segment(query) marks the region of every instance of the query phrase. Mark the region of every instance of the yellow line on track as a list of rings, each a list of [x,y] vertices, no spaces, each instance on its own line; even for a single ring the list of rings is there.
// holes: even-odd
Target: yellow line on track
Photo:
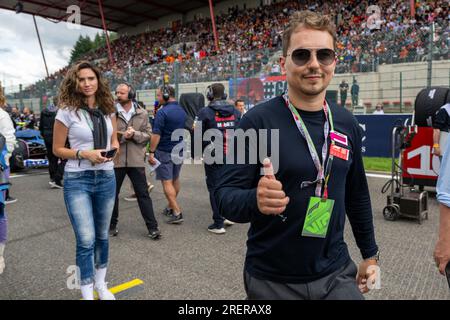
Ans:
[[[114,287],[110,289],[111,293],[115,294],[128,290],[132,288],[143,284],[144,283],[142,280],[138,279],[134,279],[134,280],[128,282]]]
[[[118,294],[119,293],[130,289],[138,286],[143,284],[145,283],[141,280],[139,279],[135,279],[133,280],[128,282],[114,287],[109,289],[110,292],[114,294]],[[98,297],[97,292],[94,292],[94,297],[97,301],[98,299]]]

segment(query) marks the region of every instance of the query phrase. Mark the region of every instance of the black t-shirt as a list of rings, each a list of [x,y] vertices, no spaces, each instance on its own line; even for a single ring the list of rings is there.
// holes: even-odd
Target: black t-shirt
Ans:
[[[282,97],[277,97],[252,109],[242,118],[239,127],[243,129],[269,129],[269,139],[258,143],[266,146],[270,153],[276,153],[276,147],[271,145],[272,129],[279,129],[279,168],[274,167],[276,178],[283,184],[283,189],[290,201],[284,214],[287,218],[284,223],[280,217],[260,214],[256,199],[256,187],[261,176],[262,158],[255,164],[248,163],[244,164],[225,165],[215,194],[221,215],[230,220],[242,223],[251,222],[248,236],[245,269],[255,278],[285,283],[303,283],[313,281],[328,275],[346,264],[350,258],[344,239],[345,216],[349,218],[357,244],[364,259],[374,255],[378,249],[374,235],[373,218],[368,187],[362,160],[361,143],[361,130],[358,123],[351,113],[342,108],[331,106],[335,130],[347,136],[350,153],[348,162],[335,157],[329,182],[329,198],[335,201],[326,239],[301,237],[301,234],[310,197],[314,196],[315,185],[302,189],[300,187],[302,181],[312,181],[316,179],[317,173],[305,140],[300,134],[291,114]],[[299,111],[314,142],[320,156],[324,139],[323,127],[325,119],[323,111],[317,112]],[[245,149],[247,158],[253,146],[247,145]]]
[[[450,130],[450,103],[449,103],[440,108],[437,112],[434,118],[433,124],[433,128],[439,129],[441,131],[449,132]]]

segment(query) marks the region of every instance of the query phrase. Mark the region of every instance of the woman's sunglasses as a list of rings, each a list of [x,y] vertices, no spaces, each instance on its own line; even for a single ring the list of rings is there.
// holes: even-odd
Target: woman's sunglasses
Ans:
[[[335,61],[336,57],[336,52],[331,49],[326,48],[320,49],[310,49],[300,48],[296,49],[289,54],[287,54],[291,56],[293,62],[298,66],[304,66],[310,61],[313,50],[319,63],[326,66],[331,65]]]

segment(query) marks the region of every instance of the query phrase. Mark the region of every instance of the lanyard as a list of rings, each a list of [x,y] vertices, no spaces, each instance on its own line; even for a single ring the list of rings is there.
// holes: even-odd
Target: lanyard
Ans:
[[[326,159],[328,152],[328,139],[330,131],[334,131],[334,128],[332,114],[326,101],[324,101],[323,105],[326,121],[324,125],[324,144],[322,148],[322,164],[319,159],[320,159],[308,130],[296,108],[291,104],[287,91],[283,96],[283,97],[289,110],[290,110],[299,131],[303,138],[306,140],[311,157],[318,172],[317,177],[315,181],[305,181],[301,183],[301,188],[314,184],[316,184],[315,195],[318,197],[328,198],[328,181],[330,176],[332,163],[334,158],[331,154],[326,163]],[[322,186],[325,188],[322,196]],[[333,139],[330,144],[334,145]]]
[[[91,131],[94,131],[92,119],[91,120],[90,116],[86,110],[81,109],[81,113],[82,113]]]

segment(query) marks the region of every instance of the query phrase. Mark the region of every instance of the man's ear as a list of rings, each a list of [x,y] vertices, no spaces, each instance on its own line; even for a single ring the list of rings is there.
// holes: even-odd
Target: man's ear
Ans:
[[[282,56],[281,56],[279,60],[279,63],[281,67],[281,71],[282,75],[286,75],[285,62],[286,64],[286,57]]]

